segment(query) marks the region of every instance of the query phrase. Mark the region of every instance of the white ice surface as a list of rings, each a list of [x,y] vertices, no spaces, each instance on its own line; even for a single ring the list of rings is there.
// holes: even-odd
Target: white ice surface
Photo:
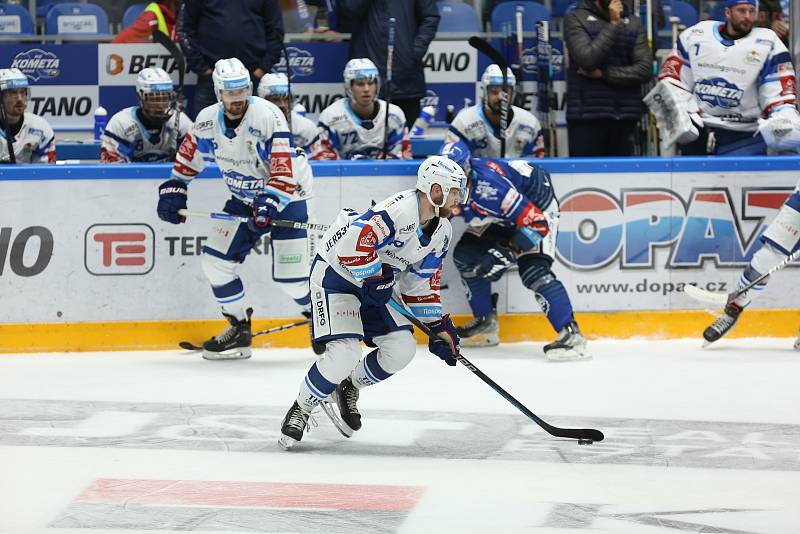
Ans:
[[[363,391],[359,402],[365,426],[349,440],[338,435],[320,412],[317,424],[290,453],[276,446],[280,420],[296,396],[299,382],[314,359],[308,350],[255,350],[251,361],[209,362],[184,351],[18,355],[0,355],[0,534],[56,533],[217,532],[392,532],[675,533],[679,532],[797,534],[800,528],[800,352],[791,351],[792,339],[724,340],[703,351],[697,341],[592,341],[593,361],[556,364],[545,362],[539,344],[517,344],[463,351],[482,370],[543,419],[560,426],[600,428],[607,439],[588,447],[547,435],[465,368],[449,368],[421,347],[411,366],[385,382]],[[98,479],[330,484],[353,484],[357,501],[361,485],[415,486],[423,490],[416,504],[389,520],[379,514],[329,510],[324,500],[302,510],[264,509],[263,505],[212,506],[192,511],[195,505],[120,503],[89,507],[78,497]]]

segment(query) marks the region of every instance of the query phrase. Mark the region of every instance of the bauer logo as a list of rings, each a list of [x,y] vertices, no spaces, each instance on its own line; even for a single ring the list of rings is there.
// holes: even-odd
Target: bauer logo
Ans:
[[[570,267],[583,270],[596,270],[618,261],[621,269],[655,268],[659,262],[670,268],[697,268],[708,262],[720,267],[744,267],[761,245],[759,237],[791,192],[789,188],[744,189],[735,194],[726,187],[694,188],[683,194],[667,189],[625,189],[617,196],[599,189],[585,189],[572,192],[562,199],[557,250],[559,258]],[[741,213],[737,212],[736,206],[741,206]]]
[[[286,53],[289,58],[289,65],[291,68],[291,77],[302,76],[309,76],[314,73],[315,59],[311,52],[295,47],[286,47]],[[285,55],[281,57],[275,68],[275,72],[287,72]]]
[[[56,54],[37,48],[18,53],[11,62],[11,68],[18,68],[32,80],[37,81],[44,79],[56,78],[60,73],[60,60]]]
[[[96,276],[119,275],[143,275],[148,273],[153,269],[155,258],[154,231],[148,224],[96,224],[88,228],[85,237],[85,265],[88,272]]]

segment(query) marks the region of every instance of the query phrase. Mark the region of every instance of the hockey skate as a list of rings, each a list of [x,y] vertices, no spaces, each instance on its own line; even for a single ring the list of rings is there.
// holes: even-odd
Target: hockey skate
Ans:
[[[546,358],[550,361],[568,361],[587,360],[592,358],[587,349],[587,340],[580,331],[577,323],[572,322],[560,331],[556,340],[543,348]]]
[[[724,307],[724,312],[717,320],[704,330],[703,335],[704,339],[703,348],[717,341],[725,335],[734,327],[738,319],[744,308],[734,302],[730,302]]]
[[[307,311],[301,313],[307,319],[309,319],[309,328],[311,344],[313,352],[317,355],[321,355],[325,353],[325,343],[317,343],[314,341],[313,324],[313,320],[311,312]]]
[[[461,338],[461,346],[466,347],[490,347],[499,345],[499,328],[496,311],[493,311],[484,316],[475,318],[464,326],[456,328],[457,332]]]
[[[218,336],[213,337],[203,343],[203,353],[202,357],[207,360],[231,360],[246,359],[251,357],[251,345],[252,341],[251,318],[253,311],[251,307],[246,310],[246,319],[239,321],[234,316],[223,313],[223,314],[230,324],[224,332]]]
[[[310,413],[302,409],[295,400],[283,420],[281,430],[281,436],[278,441],[279,446],[285,450],[288,450],[293,447],[295,443],[300,442],[306,429],[309,425]]]
[[[361,428],[361,417],[357,407],[357,402],[359,395],[359,391],[352,383],[351,379],[347,378],[339,384],[329,398],[321,402],[321,406],[324,412],[342,435],[349,438],[353,433]]]

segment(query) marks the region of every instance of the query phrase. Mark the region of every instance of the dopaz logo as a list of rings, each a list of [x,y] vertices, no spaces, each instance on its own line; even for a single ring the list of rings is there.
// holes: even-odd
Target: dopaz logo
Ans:
[[[148,224],[96,224],[88,228],[85,237],[85,265],[88,272],[96,276],[115,275],[143,275],[148,273],[153,269],[155,256],[154,231]]]

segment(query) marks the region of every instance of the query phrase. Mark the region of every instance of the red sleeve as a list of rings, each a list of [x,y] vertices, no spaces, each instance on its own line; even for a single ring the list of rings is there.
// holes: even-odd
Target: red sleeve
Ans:
[[[151,38],[153,31],[157,30],[158,24],[155,13],[149,12],[143,12],[131,25],[123,29],[111,42],[116,44],[123,43],[144,43],[151,42]]]

